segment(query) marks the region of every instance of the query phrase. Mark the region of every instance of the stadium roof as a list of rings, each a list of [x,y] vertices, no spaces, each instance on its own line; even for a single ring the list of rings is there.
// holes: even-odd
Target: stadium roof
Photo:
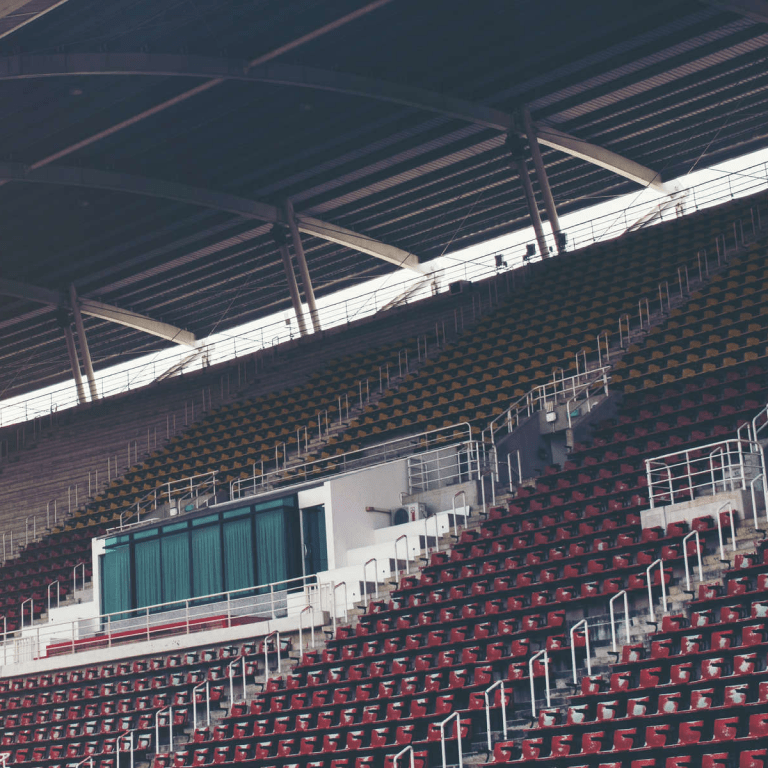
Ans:
[[[768,129],[768,1],[581,0],[178,0],[16,0],[0,6],[0,332],[0,398],[72,377],[60,321],[73,283],[82,301],[91,352],[97,369],[169,344],[168,336],[187,343],[290,307],[286,276],[271,228],[287,221],[286,200],[293,204],[316,294],[321,295],[401,267],[424,270],[434,257],[530,225],[522,187],[505,147],[506,133],[521,133],[520,109],[531,111],[559,212],[574,211],[607,196],[622,194],[764,146]]]

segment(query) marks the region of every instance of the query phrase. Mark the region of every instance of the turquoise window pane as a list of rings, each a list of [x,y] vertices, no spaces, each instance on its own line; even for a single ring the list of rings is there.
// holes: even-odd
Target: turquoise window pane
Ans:
[[[218,525],[192,530],[192,565],[193,595],[197,597],[222,592],[221,543]]]
[[[248,587],[254,586],[254,569],[251,530],[251,520],[246,517],[226,522],[223,526],[223,538],[225,589],[231,591]]]
[[[160,541],[156,538],[148,541],[135,542],[134,557],[136,584],[136,607],[143,607],[163,603],[160,561]]]
[[[284,519],[284,511],[282,507],[257,513],[254,518],[256,548],[257,584],[261,585],[285,580],[289,577],[288,568],[286,530]]]
[[[130,578],[130,551],[127,545],[109,549],[102,557],[101,571],[102,575],[101,595],[102,613],[109,614],[131,609]]]
[[[190,590],[189,534],[185,531],[181,533],[163,537],[161,541],[162,561],[162,568],[163,602],[169,602],[188,599],[191,595]]]

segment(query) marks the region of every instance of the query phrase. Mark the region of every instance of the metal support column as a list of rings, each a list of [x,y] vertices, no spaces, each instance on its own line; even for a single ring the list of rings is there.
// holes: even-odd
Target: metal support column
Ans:
[[[557,252],[561,253],[564,249],[564,243],[560,226],[559,219],[543,161],[535,128],[528,108],[523,108],[522,113],[524,125],[539,186],[542,196],[547,216],[556,244]]]
[[[290,296],[297,320],[299,331],[301,336],[307,335],[307,330],[301,306],[301,303],[292,262],[287,243],[287,234],[282,226],[276,225],[272,228],[271,233],[280,253],[285,271]]]
[[[71,327],[69,316],[65,311],[61,311],[58,316],[58,321],[64,334],[69,357],[77,392],[78,400],[79,405],[87,402],[77,353]]]
[[[318,333],[321,329],[317,307],[313,288],[307,264],[299,230],[296,221],[293,206],[291,200],[286,200],[285,207],[285,211],[292,239],[294,251],[298,265],[304,292],[309,309],[310,317],[314,332]]]
[[[507,134],[506,144],[514,168],[519,175],[528,206],[530,216],[538,243],[542,258],[547,258],[549,253],[539,212],[525,159],[525,142],[514,134]]]
[[[76,290],[74,284],[70,284],[69,292],[71,305],[81,354],[83,359],[83,364],[88,382],[92,402],[98,400],[98,394],[93,367],[81,314]]]

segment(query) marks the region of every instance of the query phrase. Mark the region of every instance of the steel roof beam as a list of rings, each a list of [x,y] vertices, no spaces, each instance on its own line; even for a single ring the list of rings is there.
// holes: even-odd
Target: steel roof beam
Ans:
[[[339,72],[277,63],[250,67],[244,62],[216,58],[158,54],[97,54],[20,55],[0,59],[0,80],[28,79],[67,76],[113,76],[124,75],[177,76],[258,82],[328,91],[393,103],[438,114],[507,133],[512,131],[523,137],[526,129],[509,113],[484,105],[422,89]],[[663,185],[660,174],[616,153],[551,127],[534,123],[540,143],[613,172],[644,186],[649,186],[666,195],[673,191]]]
[[[153,335],[180,345],[194,347],[197,342],[196,336],[191,332],[137,313],[83,297],[79,297],[80,308],[82,313],[105,320]]]
[[[534,127],[539,143],[561,151],[579,158],[629,179],[645,187],[649,187],[663,194],[672,194],[675,190],[664,184],[659,173],[607,149],[578,138],[552,127],[538,124]]]
[[[76,300],[82,313],[141,331],[186,346],[195,346],[197,341],[193,333],[135,312],[84,297],[78,296]],[[7,296],[56,307],[70,309],[70,299],[67,294],[12,280],[0,279],[0,295]]]
[[[69,0],[47,0],[42,3],[38,0],[4,0],[0,5],[0,18],[6,18],[18,20],[16,24],[10,28],[0,33],[0,38],[6,37],[14,32],[48,13],[58,7],[65,4]]]
[[[157,179],[115,172],[59,166],[48,166],[37,168],[15,163],[0,163],[0,180],[102,189],[135,194],[199,206],[269,223],[287,224],[284,210],[272,205],[225,193]],[[425,273],[417,256],[407,251],[381,242],[373,238],[303,214],[295,214],[299,231],[327,241],[339,244],[421,274]]]
[[[745,16],[759,22],[768,23],[768,0],[702,0],[705,4],[740,15]]]

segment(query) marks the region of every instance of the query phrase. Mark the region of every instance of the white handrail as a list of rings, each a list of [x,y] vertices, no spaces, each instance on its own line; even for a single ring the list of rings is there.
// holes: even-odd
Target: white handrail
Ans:
[[[465,510],[464,519],[464,528],[468,528],[468,518],[466,498],[466,494],[465,489],[455,492],[452,498],[452,510],[454,522],[454,534],[458,530],[457,523],[456,504],[456,500],[460,495],[463,499],[463,509]]]
[[[230,707],[234,702],[234,678],[237,674],[234,670],[240,660],[242,665],[243,693],[243,702],[247,701],[246,684],[246,669],[245,654],[238,659],[237,657],[227,665],[230,693]]]
[[[721,469],[723,472],[722,480],[723,486],[723,491],[727,490],[725,467],[725,462],[723,461],[724,453],[724,449],[722,445],[714,449],[709,454],[709,461],[713,494],[717,493],[717,483],[715,477],[714,456],[719,454],[721,458]]]
[[[458,743],[458,764],[459,768],[463,768],[461,725],[460,712],[456,711],[449,715],[446,719],[439,723],[441,742],[442,764],[443,768],[447,768],[446,752],[445,725],[455,718],[457,721],[457,726],[456,730]]]
[[[628,594],[626,590],[622,590],[610,597],[609,604],[609,608],[611,625],[612,643],[613,652],[616,652],[617,648],[615,625],[614,601],[623,595],[624,609],[625,628],[626,634],[626,642],[630,643],[630,622],[628,602]]]
[[[656,507],[657,496],[661,495],[663,504],[677,504],[676,495],[684,491],[675,489],[674,480],[686,481],[685,489],[692,499],[695,489],[702,489],[706,493],[715,494],[720,491],[735,490],[737,485],[746,491],[748,482],[761,468],[765,475],[764,457],[761,446],[753,440],[747,440],[736,437],[697,447],[666,454],[645,460],[650,506]],[[669,493],[669,502],[664,498]],[[755,466],[759,459],[760,466]]]
[[[629,344],[630,336],[630,318],[629,314],[625,313],[619,317],[618,323],[619,341],[619,345],[621,349],[624,349],[623,322],[627,323],[626,324],[626,333],[627,345]]]
[[[755,485],[757,481],[761,481],[762,485],[765,511],[767,520],[768,520],[768,490],[766,487],[766,481],[765,476],[762,472],[750,481],[750,491],[753,514],[754,526],[755,530],[759,530],[758,517],[757,500],[756,496]]]
[[[591,675],[590,643],[589,636],[589,628],[587,619],[582,619],[570,628],[570,637],[573,679],[575,685],[578,681],[576,669],[575,634],[577,629],[582,625],[584,626],[584,631],[586,647],[586,656],[587,674]]]
[[[394,549],[395,561],[394,566],[395,580],[399,579],[399,573],[400,573],[398,565],[399,562],[398,557],[398,543],[403,539],[405,543],[405,575],[409,575],[409,556],[410,552],[407,534],[403,534],[397,538],[394,543]]]
[[[507,727],[506,702],[504,680],[499,680],[492,684],[484,693],[486,717],[487,735],[487,741],[489,753],[492,749],[491,727],[490,712],[491,707],[489,694],[497,687],[501,687],[501,701],[500,705],[502,716],[502,722],[503,738],[507,740]]]
[[[116,739],[116,765],[119,768],[120,762],[121,744],[126,737],[130,734],[129,752],[130,756],[130,768],[134,768],[134,734],[140,729],[134,728],[121,732]]]
[[[264,679],[265,687],[269,679],[269,670],[268,653],[269,639],[274,636],[276,640],[277,666],[277,675],[281,675],[281,651],[280,634],[278,630],[274,630],[264,637],[263,642],[264,649],[265,675]]]
[[[720,559],[725,562],[725,552],[721,516],[721,512],[727,509],[730,520],[730,526],[732,542],[732,551],[736,552],[736,534],[735,530],[733,510],[731,502],[725,502],[718,510],[716,514],[716,519],[717,523],[720,553]]]
[[[413,747],[410,745],[408,745],[399,752],[394,755],[392,759],[392,768],[398,768],[398,763],[401,756],[405,754],[410,752],[410,768],[415,768],[415,755]]]
[[[197,730],[197,700],[196,695],[198,690],[205,687],[206,697],[206,719],[207,725],[209,728],[211,723],[210,708],[210,683],[207,679],[193,688],[192,693],[193,715],[193,730]]]
[[[605,358],[606,362],[610,362],[609,339],[609,332],[605,329],[597,334],[596,338],[598,357],[598,364],[601,368],[603,366],[602,351],[601,339],[604,341],[605,349]],[[586,369],[586,362],[585,367]]]
[[[643,321],[643,302],[645,307],[645,313],[646,321],[649,328],[650,326],[650,318],[649,301],[647,297],[642,297],[638,302],[638,311],[639,325],[641,330],[645,327]]]
[[[440,548],[440,536],[438,520],[438,515],[433,515],[424,518],[425,540],[425,553],[428,557],[430,552],[429,540],[428,523],[430,519],[434,521],[435,537],[435,551],[439,552]]]
[[[758,441],[760,432],[763,429],[768,425],[768,420],[763,421],[763,422],[759,427],[757,423],[761,416],[768,416],[768,404],[762,409],[760,410],[752,420],[752,438],[754,441]]]
[[[158,710],[155,715],[155,733],[156,739],[155,750],[158,754],[160,751],[160,732],[159,721],[160,715],[167,711],[168,713],[169,735],[169,753],[172,753],[173,749],[173,722],[172,705],[166,708]]]
[[[311,644],[311,648],[315,649],[315,625],[314,606],[310,603],[299,612],[299,628],[298,632],[299,638],[299,650],[300,654],[303,653],[303,640],[302,636],[303,630],[303,616],[305,612],[310,611],[310,624]]]
[[[685,535],[682,541],[687,592],[691,590],[689,566],[687,548],[687,542],[692,536],[695,537],[696,550],[698,559],[699,582],[703,582],[703,574],[699,530],[694,530]]]
[[[540,410],[550,400],[557,402],[558,397],[563,398],[567,397],[578,398],[583,391],[589,389],[598,380],[602,378],[606,383],[609,367],[605,366],[590,370],[580,372],[577,368],[577,373],[571,377],[557,379],[535,387],[522,396],[513,401],[509,407],[501,414],[491,421],[482,433],[482,442],[495,444],[495,434],[505,424],[508,432],[512,432],[519,424],[522,416],[527,417]],[[586,359],[586,349],[576,355],[582,355]]]
[[[21,629],[24,629],[24,608],[29,602],[30,606],[30,626],[33,626],[34,622],[34,598],[29,598],[21,603],[20,617],[21,621]]]
[[[366,561],[363,566],[363,594],[365,605],[368,606],[369,602],[369,596],[367,590],[367,568],[370,563],[374,563],[374,599],[378,599],[378,567],[377,558],[373,557]],[[314,646],[314,640],[313,642],[313,648]]]
[[[446,447],[444,440],[450,439],[456,442],[472,441],[471,425],[467,422],[460,422],[455,424],[423,432],[378,443],[371,446],[302,463],[291,468],[295,476],[303,475],[305,480],[309,480],[316,469],[330,466],[336,468],[341,464],[346,472],[356,467],[370,466],[377,463],[386,463],[400,459],[407,454],[413,454],[430,447],[430,440],[433,446]],[[282,478],[283,470],[276,469],[262,474],[260,478],[249,477],[235,480],[230,482],[230,498],[234,500],[246,497],[242,489],[250,485],[253,489],[250,497],[269,491],[271,479]],[[456,431],[466,434],[466,438],[454,438]]]
[[[646,568],[646,578],[649,602],[650,620],[653,624],[655,620],[655,614],[653,605],[652,588],[651,571],[655,566],[659,566],[661,586],[662,590],[662,598],[663,612],[667,613],[667,601],[664,569],[662,559],[657,559]]]
[[[542,649],[532,656],[529,661],[528,666],[530,685],[531,699],[532,715],[536,717],[535,689],[534,685],[533,666],[534,661],[540,656],[544,656],[545,677],[546,695],[547,707],[551,707],[549,668],[549,659],[547,649]]]
[[[47,589],[47,594],[48,616],[50,622],[51,607],[52,609],[51,600],[51,587],[56,585],[56,595],[57,599],[56,608],[60,607],[60,583],[57,579],[48,584]]]
[[[73,596],[77,591],[77,572],[80,567],[82,571],[81,587],[83,591],[85,588],[85,562],[77,563],[73,568]]]
[[[94,768],[93,757],[89,756],[84,759],[75,765],[75,768],[79,768],[87,763],[89,764],[89,768]]]
[[[344,610],[344,618],[346,619],[348,612],[348,599],[347,586],[344,580],[333,585],[332,591],[333,599],[332,597],[333,609],[332,611],[333,615],[333,631],[335,636],[337,621],[337,591],[339,587],[344,587],[344,600],[343,604]]]

